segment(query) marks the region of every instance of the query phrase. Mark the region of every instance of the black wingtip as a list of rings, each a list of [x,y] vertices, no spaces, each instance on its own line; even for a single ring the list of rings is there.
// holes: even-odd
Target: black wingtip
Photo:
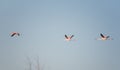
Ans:
[[[101,32],[100,35],[100,36],[104,38],[104,36]]]
[[[15,35],[13,34],[10,36],[13,37]]]
[[[69,39],[68,38],[67,35],[65,33],[65,38]]]
[[[71,38],[75,36],[73,35],[72,35]]]

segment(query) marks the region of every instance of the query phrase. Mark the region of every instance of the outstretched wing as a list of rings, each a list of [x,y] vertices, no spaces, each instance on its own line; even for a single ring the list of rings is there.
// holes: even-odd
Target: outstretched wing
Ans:
[[[14,33],[10,36],[12,37],[17,33]]]
[[[73,35],[70,37],[70,39],[75,36]]]
[[[17,33],[18,36],[20,36],[20,33]]]
[[[65,35],[65,38],[68,39],[67,35]]]
[[[105,38],[110,38],[110,36],[108,36]]]
[[[105,38],[105,37],[101,32],[100,36],[103,38]]]

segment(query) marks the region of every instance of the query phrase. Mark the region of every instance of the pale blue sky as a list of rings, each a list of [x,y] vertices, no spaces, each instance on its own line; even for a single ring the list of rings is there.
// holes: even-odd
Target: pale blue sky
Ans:
[[[120,54],[119,56],[120,50],[120,36],[119,38],[120,32],[119,33],[120,23],[120,4],[120,0],[1,0],[0,3],[0,40],[1,44],[0,49],[0,70],[25,70],[28,66],[26,57],[30,58],[34,66],[37,56],[39,56],[41,67],[43,67],[43,70],[120,70]],[[110,36],[115,39],[111,41],[98,41],[94,38],[98,38],[100,33],[107,34],[105,35],[110,35]],[[77,39],[74,41],[68,42],[64,41],[64,36],[65,34],[70,35],[74,35],[73,39]],[[10,33],[15,31],[18,32],[22,35],[18,37],[10,37]],[[34,67],[33,65],[33,70],[35,70]]]

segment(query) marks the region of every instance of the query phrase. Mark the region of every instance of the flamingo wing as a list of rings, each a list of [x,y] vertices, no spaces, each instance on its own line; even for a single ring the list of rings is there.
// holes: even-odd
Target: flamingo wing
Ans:
[[[102,38],[106,38],[105,37],[102,33],[100,34]]]
[[[20,36],[20,33],[17,33],[18,36]]]
[[[67,35],[65,35],[65,38],[68,39]]]
[[[108,36],[105,38],[110,38],[110,36]]]
[[[17,33],[14,33],[10,36],[12,37]]]
[[[74,37],[74,36],[73,34],[70,38]]]

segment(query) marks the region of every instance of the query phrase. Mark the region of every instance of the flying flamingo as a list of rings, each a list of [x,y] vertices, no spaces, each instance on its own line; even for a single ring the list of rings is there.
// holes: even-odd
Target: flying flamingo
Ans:
[[[99,40],[112,40],[114,39],[110,38],[110,36],[106,36],[101,33],[100,34],[101,38],[96,39]]]
[[[20,36],[20,33],[16,32],[12,32],[11,37],[16,36],[14,35]]]
[[[70,36],[65,35],[65,39],[66,41],[70,41],[72,38],[73,36],[74,38],[74,35]]]

